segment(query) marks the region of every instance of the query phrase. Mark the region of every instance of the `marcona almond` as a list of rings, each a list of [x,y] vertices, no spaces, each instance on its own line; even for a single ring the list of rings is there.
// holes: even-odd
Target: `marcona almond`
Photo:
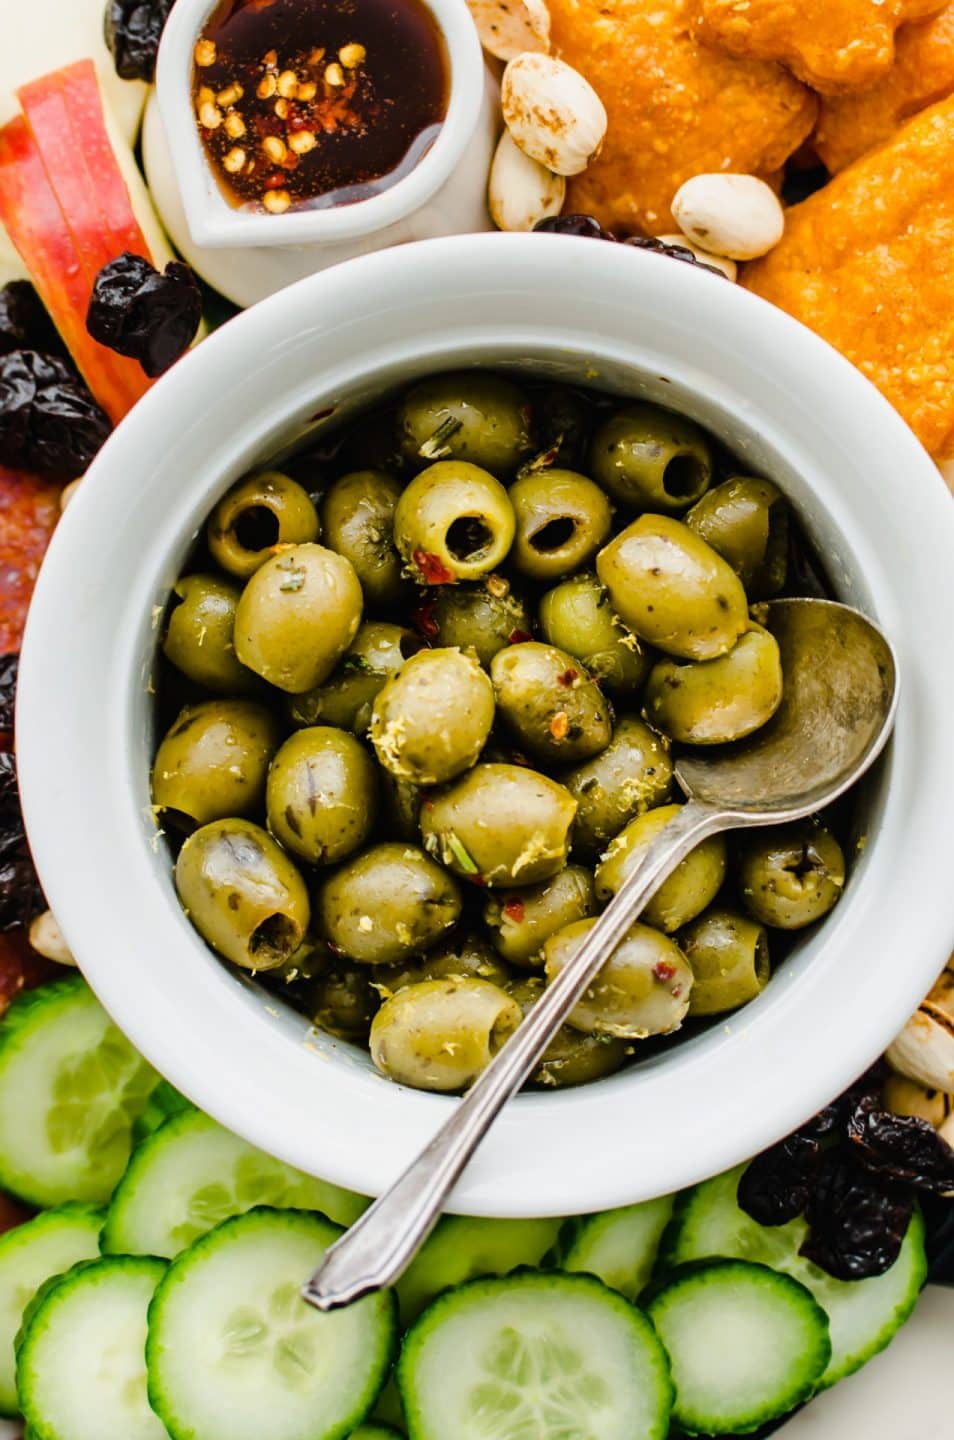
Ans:
[[[954,1094],[954,969],[948,966],[918,1009],[888,1048],[886,1058],[894,1070],[928,1088]]]
[[[34,918],[29,929],[29,943],[36,952],[48,960],[67,966],[75,966],[76,962],[51,911],[47,910]]]
[[[560,60],[539,53],[522,53],[508,63],[502,80],[501,101],[504,120],[515,142],[524,153],[559,175],[574,175],[583,171],[588,163],[600,150],[607,127],[606,111],[597,94],[581,74]]]
[[[677,191],[672,203],[672,213],[681,231],[694,243],[711,252],[735,260],[749,260],[764,255],[778,243],[784,232],[784,212],[776,195],[766,183],[754,175],[731,173],[699,174],[686,181]]]
[[[498,59],[508,61],[520,54],[529,52],[548,53],[550,46],[550,15],[546,0],[466,0],[483,48]]]
[[[886,1077],[883,1088],[883,1099],[886,1106],[892,1113],[901,1116],[911,1116],[926,1120],[935,1128],[939,1128],[954,1109],[954,1097],[942,1091],[927,1088],[904,1076],[891,1071]]]
[[[509,132],[505,130],[501,135],[491,166],[488,189],[488,203],[491,216],[497,226],[503,231],[530,231],[539,220],[559,214],[565,198],[566,183],[563,177],[553,173],[527,155],[516,145]]]

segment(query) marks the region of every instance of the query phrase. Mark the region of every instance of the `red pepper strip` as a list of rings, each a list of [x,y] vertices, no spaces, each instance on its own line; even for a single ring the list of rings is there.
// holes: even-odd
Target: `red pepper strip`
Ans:
[[[60,486],[0,469],[0,655],[18,652],[31,595],[40,564],[60,514],[59,504]]]
[[[120,357],[91,339],[86,329],[86,316],[92,285],[75,240],[50,183],[40,151],[23,117],[16,117],[0,130],[0,219],[30,273],[38,293],[91,390],[114,423],[118,423],[150,384],[137,362]]]

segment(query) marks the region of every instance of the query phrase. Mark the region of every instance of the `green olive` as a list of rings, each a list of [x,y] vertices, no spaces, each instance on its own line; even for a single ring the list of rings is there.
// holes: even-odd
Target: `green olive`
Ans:
[[[270,985],[276,989],[282,986],[293,986],[297,988],[315,980],[333,965],[333,957],[331,951],[324,942],[308,935],[288,959],[278,966],[270,970],[268,976]]]
[[[476,371],[435,376],[415,385],[398,407],[397,430],[400,448],[405,459],[413,464],[447,459],[462,460],[482,467],[502,478],[510,476],[531,449],[530,427],[531,413],[528,399],[518,387],[501,377]]]
[[[373,412],[360,414],[338,438],[334,451],[334,460],[343,473],[370,469],[390,472],[399,471],[403,463],[397,447],[395,434],[397,406],[386,404]]]
[[[370,1033],[370,1053],[377,1068],[397,1082],[424,1090],[451,1092],[466,1089],[486,1067],[520,1023],[523,1015],[518,1004],[503,990],[488,981],[471,978],[433,979],[407,986],[385,1002],[375,1016]]]
[[[636,636],[628,631],[613,610],[607,593],[593,572],[587,572],[566,580],[542,595],[539,610],[541,631],[546,641],[582,661],[588,671],[603,686],[615,694],[631,693],[641,685],[649,669],[649,660]]]
[[[387,682],[374,701],[370,736],[380,764],[397,778],[419,785],[441,784],[454,778],[475,763],[489,735],[495,715],[493,686],[476,659],[455,648],[424,650],[408,660],[398,674]]]
[[[505,891],[490,896],[484,906],[483,919],[490,932],[497,950],[509,963],[527,968],[540,968],[543,960],[543,946],[549,936],[573,921],[592,915],[596,909],[592,875],[580,866],[572,865],[563,869],[548,881],[510,893]]]
[[[530,638],[532,623],[530,612],[523,598],[513,591],[508,581],[497,575],[491,575],[474,586],[435,586],[417,612],[416,620],[422,632],[431,643],[474,650],[482,666],[488,667],[495,654],[507,645]]]
[[[308,928],[310,913],[308,895],[303,879],[288,856],[264,829],[244,819],[219,819],[195,831],[183,844],[175,866],[176,891],[192,924],[209,945],[234,964],[253,971],[271,970],[285,963],[298,948]]]
[[[668,933],[673,933],[701,913],[714,899],[724,881],[726,870],[726,846],[723,836],[715,835],[701,842],[677,867],[657,891],[642,913],[646,923]],[[612,842],[595,874],[596,897],[605,902],[615,895],[628,875],[640,864],[652,840],[682,808],[674,804],[651,809],[633,819]]]
[[[211,513],[207,528],[207,541],[212,558],[227,572],[246,580],[264,563],[279,545],[297,545],[315,541],[320,533],[319,518],[315,506],[307,492],[291,478],[277,471],[270,471],[248,477],[232,487]]]
[[[832,909],[843,893],[846,875],[844,854],[838,842],[829,830],[813,821],[770,829],[748,839],[742,847],[739,864],[739,881],[743,903],[751,915],[763,924],[786,930],[800,929],[820,919]]]
[[[515,518],[506,490],[489,472],[465,461],[453,460],[432,464],[412,481],[403,492],[395,510],[394,540],[413,578],[424,585],[453,583],[460,580],[475,580],[495,569],[505,559],[514,538]]]
[[[710,442],[704,432],[685,417],[646,403],[628,405],[603,422],[593,436],[588,467],[595,480],[620,502],[639,510],[679,513],[701,497],[711,482],[713,462]]]
[[[290,720],[297,725],[328,724],[365,736],[370,728],[374,699],[390,678],[397,674],[407,659],[422,648],[423,642],[414,631],[397,624],[378,621],[365,621],[360,626],[354,640],[330,677],[319,686],[289,698],[287,709]]]
[[[778,594],[786,581],[789,520],[789,506],[776,486],[767,480],[749,477],[734,477],[708,491],[686,514],[685,522],[731,565],[751,596],[761,598]]]
[[[632,1050],[624,1040],[608,1035],[593,1033],[588,1034],[564,1024],[557,1032],[530,1078],[530,1083],[546,1088],[564,1088],[594,1081],[619,1070]],[[542,976],[524,976],[507,984],[507,992],[516,1000],[525,1017],[544,991],[546,982]]]
[[[369,607],[387,607],[399,600],[402,593],[401,560],[393,541],[394,512],[402,489],[401,482],[391,474],[378,470],[360,470],[343,476],[334,482],[323,499],[321,509],[322,531],[326,545],[349,560],[357,575]]]
[[[165,822],[185,831],[233,815],[251,816],[262,807],[269,763],[282,738],[278,722],[266,707],[247,700],[209,700],[182,710],[158,747],[152,774],[152,802]]]
[[[505,648],[494,657],[490,671],[499,714],[509,730],[531,754],[557,764],[569,764],[589,758],[606,747],[612,736],[612,716],[608,703],[577,659],[553,646],[533,641]]]
[[[259,690],[259,680],[237,660],[234,648],[234,623],[241,589],[229,580],[206,574],[192,574],[180,578],[173,587],[172,602],[162,646],[165,656],[182,674],[207,690],[232,695],[255,693]]]
[[[421,813],[421,829],[426,849],[457,874],[481,884],[494,886],[527,885],[552,877],[565,864],[576,803],[563,786],[536,771],[510,764],[481,763],[424,804]]]
[[[764,927],[746,917],[727,909],[711,908],[681,930],[678,939],[694,976],[689,1011],[692,1016],[705,1016],[732,1011],[753,999],[765,988],[771,972],[767,936]]]
[[[312,689],[328,677],[355,637],[361,619],[363,599],[360,584],[352,566],[345,558],[317,544],[292,545],[265,562],[247,582],[236,611],[235,646],[239,661],[279,689],[297,694]]]
[[[563,385],[551,385],[534,392],[532,399],[536,455],[524,463],[519,474],[528,473],[554,466],[583,470],[590,422],[590,407],[580,394]]]
[[[778,645],[771,633],[752,622],[728,654],[706,661],[682,661],[663,657],[652,668],[645,689],[645,712],[650,721],[676,741],[696,745],[710,745],[741,739],[765,725],[781,704],[783,679]]]
[[[666,516],[643,515],[614,538],[597,556],[596,569],[622,622],[643,639],[667,653],[681,658],[707,660],[728,652],[749,623],[745,593],[739,579],[729,565],[690,528]]]
[[[506,985],[513,977],[513,972],[486,940],[475,934],[455,934],[418,960],[407,965],[394,967],[382,966],[374,968],[373,978],[380,994],[385,998],[407,985],[429,980],[453,977],[469,977],[487,980],[495,984]]]
[[[313,865],[330,865],[348,856],[366,841],[376,820],[377,774],[371,755],[353,735],[330,726],[303,728],[286,740],[273,759],[268,774],[266,801],[269,829],[288,850]]]
[[[680,1026],[689,1009],[693,973],[677,943],[646,924],[635,923],[613,951],[568,1018],[572,1027],[587,1032],[641,1040],[653,1035],[668,1034]],[[577,952],[596,920],[583,918],[551,936],[545,947],[545,971],[548,984],[553,982]]]
[[[667,740],[635,716],[623,716],[617,722],[610,744],[597,756],[563,775],[562,781],[579,804],[573,834],[573,853],[592,859],[632,820],[644,811],[665,804],[670,794],[673,770]]]
[[[308,993],[308,1012],[315,1026],[321,1030],[346,1040],[357,1042],[366,1042],[374,1015],[379,1007],[380,998],[373,984],[373,973],[364,968],[337,964],[318,976]]]
[[[386,841],[349,860],[320,884],[316,903],[317,923],[321,934],[344,955],[362,964],[396,964],[434,945],[458,919],[462,900],[455,879],[416,846]]]
[[[517,523],[511,560],[517,569],[534,579],[545,581],[561,577],[590,561],[610,533],[612,510],[605,493],[591,480],[570,470],[549,469],[524,475],[510,487],[509,496]]]

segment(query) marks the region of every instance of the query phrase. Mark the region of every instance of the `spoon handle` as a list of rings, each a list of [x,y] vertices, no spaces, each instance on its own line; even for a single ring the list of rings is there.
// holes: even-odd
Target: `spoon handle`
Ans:
[[[714,807],[693,801],[684,806],[651,843],[640,866],[629,875],[575,954],[416,1159],[345,1234],[327,1250],[321,1264],[302,1291],[303,1298],[320,1310],[333,1310],[395,1282],[409,1265],[435,1224],[454,1185],[504,1104],[520,1088],[583,993],[660,885],[698,843],[725,827],[726,815]]]

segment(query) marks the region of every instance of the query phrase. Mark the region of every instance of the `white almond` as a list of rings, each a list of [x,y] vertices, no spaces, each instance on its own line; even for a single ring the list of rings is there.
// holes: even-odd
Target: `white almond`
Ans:
[[[667,234],[657,237],[664,243],[678,245],[688,250],[702,263],[719,270],[730,280],[735,281],[737,274],[737,265],[733,260],[706,250],[697,245],[684,234]]]
[[[688,180],[679,188],[672,202],[673,215],[681,231],[692,241],[710,252],[736,260],[748,260],[764,255],[778,243],[784,232],[784,212],[776,195],[766,183],[753,175],[730,173],[699,174]]]
[[[921,1005],[889,1047],[885,1056],[894,1070],[928,1088],[954,1094],[954,968],[948,966]]]
[[[524,52],[548,53],[550,46],[550,15],[546,0],[467,0],[468,7],[474,20],[482,46],[489,53],[505,62]]]
[[[47,910],[33,919],[29,929],[29,943],[36,952],[48,960],[67,966],[75,966],[76,962],[51,911]]]
[[[489,176],[488,201],[491,216],[498,228],[505,231],[529,231],[542,219],[560,214],[564,201],[567,182],[562,176],[556,175],[528,156],[515,143],[506,129],[502,134],[494,156]]]
[[[524,53],[509,61],[502,80],[501,99],[504,120],[517,146],[532,159],[559,175],[565,176],[579,174],[600,150],[607,128],[606,111],[597,94],[581,74],[560,60],[542,54]]]

